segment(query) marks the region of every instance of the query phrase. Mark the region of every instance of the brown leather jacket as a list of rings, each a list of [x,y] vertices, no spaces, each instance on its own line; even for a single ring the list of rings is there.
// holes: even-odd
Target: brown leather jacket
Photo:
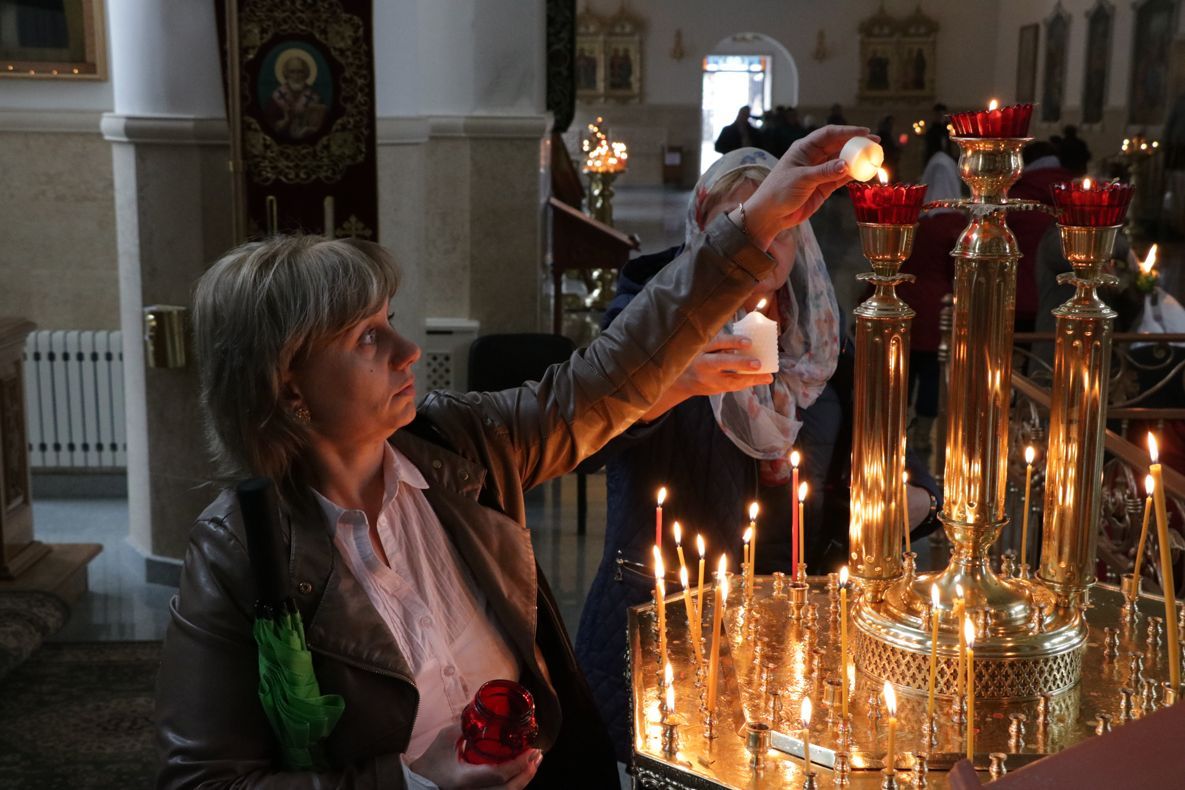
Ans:
[[[419,410],[440,441],[427,441],[404,428],[390,439],[427,477],[426,496],[491,605],[523,664],[522,682],[534,692],[544,760],[533,786],[610,787],[617,784],[611,753],[558,612],[535,563],[524,511],[524,490],[567,472],[638,418],[733,314],[773,263],[723,216],[711,224],[707,238],[665,269],[602,336],[563,365],[553,366],[540,382],[497,393],[431,393]],[[251,634],[254,594],[242,524],[233,496],[224,492],[199,518],[191,534],[179,595],[175,598],[158,681],[156,718],[164,762],[157,786],[164,788],[402,788],[401,753],[407,748],[419,700],[409,666],[361,586],[338,558],[325,524],[319,519],[285,519],[290,552],[290,590],[301,611],[322,692],[344,695],[345,711],[325,746],[334,770],[326,773],[280,773],[274,765],[275,743],[257,696],[257,651]]]

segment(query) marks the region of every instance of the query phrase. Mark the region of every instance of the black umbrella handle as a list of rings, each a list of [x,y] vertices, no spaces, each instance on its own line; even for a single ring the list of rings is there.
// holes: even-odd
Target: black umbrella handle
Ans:
[[[267,478],[253,478],[238,484],[236,491],[244,523],[250,561],[257,588],[257,607],[266,607],[278,614],[284,601],[288,598],[288,570],[287,553],[280,527],[278,501],[274,484]]]

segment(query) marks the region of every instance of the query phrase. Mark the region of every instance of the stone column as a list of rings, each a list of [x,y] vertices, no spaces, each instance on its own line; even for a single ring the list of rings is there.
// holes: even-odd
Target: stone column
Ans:
[[[146,557],[149,581],[175,582],[191,523],[212,497],[210,468],[197,405],[197,376],[192,363],[181,369],[146,368],[143,341],[143,307],[152,304],[189,305],[195,279],[231,244],[230,185],[227,169],[228,146],[213,4],[180,0],[129,0],[109,5],[114,112],[103,115],[102,132],[112,146],[119,268],[120,320],[125,339],[124,358],[127,425],[130,540]]]

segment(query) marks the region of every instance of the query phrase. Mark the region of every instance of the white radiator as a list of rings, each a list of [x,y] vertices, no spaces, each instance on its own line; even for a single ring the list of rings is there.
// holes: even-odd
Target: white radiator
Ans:
[[[420,397],[435,389],[447,389],[462,392],[467,391],[468,365],[468,348],[480,331],[480,322],[462,318],[426,318],[425,323],[425,341],[417,375],[417,392]]]
[[[126,468],[126,442],[121,331],[41,331],[32,332],[27,338],[24,355],[28,434],[30,463],[33,468],[74,468],[117,469]]]

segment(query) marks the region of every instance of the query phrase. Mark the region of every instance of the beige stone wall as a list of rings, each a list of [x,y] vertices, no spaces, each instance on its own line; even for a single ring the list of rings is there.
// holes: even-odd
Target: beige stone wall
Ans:
[[[111,148],[99,133],[99,113],[74,114],[56,120],[52,113],[0,113],[0,234],[0,314],[25,316],[46,329],[119,329],[118,276]]]

